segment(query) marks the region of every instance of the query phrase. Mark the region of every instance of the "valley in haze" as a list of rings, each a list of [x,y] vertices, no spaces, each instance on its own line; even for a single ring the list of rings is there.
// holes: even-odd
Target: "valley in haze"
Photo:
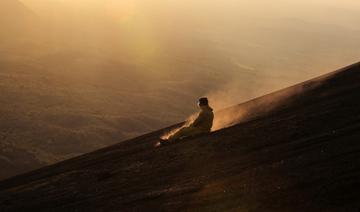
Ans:
[[[258,1],[184,1],[123,1],[107,0],[103,1],[87,0],[76,1],[64,0],[1,0],[0,8],[0,166],[3,170],[0,175],[2,179],[123,141],[154,130],[180,122],[196,111],[197,97],[208,96],[213,107],[218,110],[291,85],[358,61],[360,53],[360,5],[355,1],[345,1],[340,5],[335,1],[306,1],[296,2],[281,0],[270,3]]]

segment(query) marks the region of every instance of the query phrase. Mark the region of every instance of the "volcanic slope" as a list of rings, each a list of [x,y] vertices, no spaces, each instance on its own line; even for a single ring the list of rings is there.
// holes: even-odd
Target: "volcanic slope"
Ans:
[[[360,204],[360,62],[337,71],[234,107],[223,111],[217,115],[247,110],[248,116],[240,123],[204,136],[195,137],[165,147],[155,148],[153,146],[157,138],[169,129],[164,129],[100,150],[0,182],[0,211],[173,211],[177,210],[200,211],[359,211]]]

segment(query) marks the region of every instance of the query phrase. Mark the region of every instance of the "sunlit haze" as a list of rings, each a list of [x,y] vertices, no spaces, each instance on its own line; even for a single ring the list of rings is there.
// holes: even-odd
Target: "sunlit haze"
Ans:
[[[216,73],[235,75],[232,79],[245,85],[243,89],[251,90],[251,95],[242,98],[249,98],[323,73],[330,69],[356,61],[359,54],[360,14],[358,1],[300,1],[278,0],[269,2],[263,1],[241,1],[237,0],[215,1],[183,1],[157,0],[149,1],[143,0],[125,1],[107,0],[103,1],[89,0],[72,1],[68,0],[22,0],[40,20],[47,24],[46,33],[38,32],[52,48],[44,47],[47,51],[54,51],[53,48],[85,52],[144,66],[141,71],[144,75],[162,74],[169,75],[173,70],[194,72],[199,68],[182,67],[190,64],[204,68],[201,72],[215,71]],[[255,90],[250,82],[255,76],[256,83],[265,86],[261,88],[257,85]],[[215,87],[207,88],[209,92]],[[207,70],[203,66],[210,66]]]
[[[2,144],[37,163],[34,167],[52,163],[119,142],[132,137],[180,122],[197,110],[197,99],[202,96],[208,96],[212,107],[216,110],[231,106],[317,76],[358,61],[360,53],[360,2],[356,0],[275,0],[271,1],[257,0],[65,0],[0,0],[0,69],[1,115],[2,131],[7,135]]]

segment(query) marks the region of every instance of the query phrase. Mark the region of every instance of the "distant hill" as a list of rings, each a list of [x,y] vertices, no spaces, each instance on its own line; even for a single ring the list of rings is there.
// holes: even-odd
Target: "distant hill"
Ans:
[[[237,124],[228,122],[231,127],[214,132],[209,135],[192,138],[169,146],[158,148],[153,147],[158,137],[170,129],[164,129],[103,149],[22,175],[0,182],[0,208],[4,211],[203,211],[347,211],[357,211],[360,207],[360,197],[358,193],[360,186],[360,62],[353,65],[323,76],[237,106],[220,112],[228,116],[246,111],[248,115]]]
[[[0,0],[0,39],[3,39],[11,37],[21,37],[26,31],[31,30],[33,24],[36,18],[35,14],[28,8],[18,0]]]
[[[182,101],[191,98],[190,94],[180,94],[170,85],[165,82],[157,84],[169,90],[153,87],[146,89],[148,85],[144,84],[145,78],[138,75],[139,69],[134,66],[111,61],[101,64],[95,64],[93,68],[90,63],[86,69],[78,69],[76,62],[84,59],[80,56],[64,57],[57,55],[47,58],[43,64],[3,61],[0,57],[0,89],[1,93],[0,104],[0,167],[6,167],[0,173],[0,179],[6,178],[54,163],[126,140],[168,125],[175,120],[181,120],[187,114],[179,115],[187,110],[193,110],[190,106],[182,107],[173,99],[178,96],[182,96]],[[92,74],[94,69],[101,69],[97,76]],[[68,64],[66,69],[56,64]],[[168,100],[163,103],[163,98]]]

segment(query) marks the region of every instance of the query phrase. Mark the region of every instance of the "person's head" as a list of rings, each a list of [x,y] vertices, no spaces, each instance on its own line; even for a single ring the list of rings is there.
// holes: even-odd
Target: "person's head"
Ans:
[[[208,106],[208,99],[205,97],[203,97],[198,100],[198,104],[200,107],[203,106]]]

